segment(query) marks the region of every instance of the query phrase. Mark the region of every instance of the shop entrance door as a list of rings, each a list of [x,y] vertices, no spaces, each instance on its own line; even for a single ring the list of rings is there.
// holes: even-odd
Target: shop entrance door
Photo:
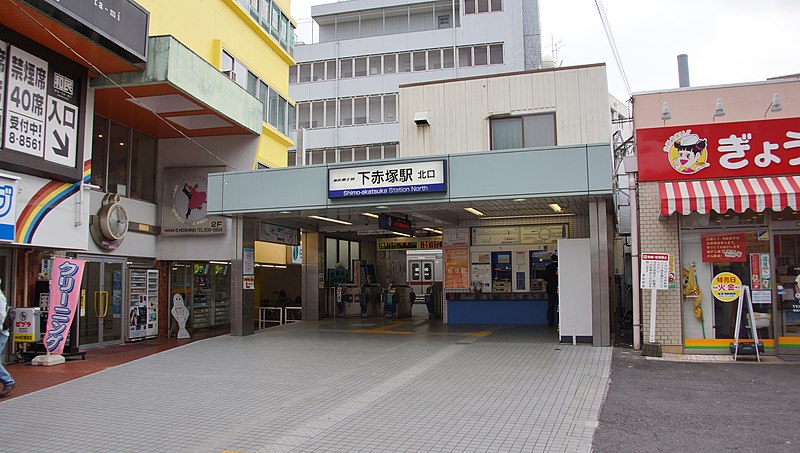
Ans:
[[[781,329],[778,341],[779,347],[778,354],[800,354],[800,234],[795,233],[787,234],[776,233],[774,241],[774,247],[776,262],[776,299],[781,320]]]
[[[125,295],[124,287],[126,264],[125,259],[101,258],[90,256],[77,256],[86,261],[81,289],[81,302],[79,322],[79,345],[81,349],[86,348],[98,347],[121,343],[123,340],[124,314],[123,306]]]

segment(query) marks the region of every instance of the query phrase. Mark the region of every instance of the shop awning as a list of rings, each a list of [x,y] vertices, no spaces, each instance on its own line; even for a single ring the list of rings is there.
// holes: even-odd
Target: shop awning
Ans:
[[[729,210],[742,213],[748,209],[759,212],[769,209],[780,211],[788,207],[797,210],[800,191],[800,176],[783,176],[777,177],[669,182],[659,183],[662,215],[668,216],[676,212],[684,214],[688,214],[694,211],[703,214],[713,211],[724,213]]]

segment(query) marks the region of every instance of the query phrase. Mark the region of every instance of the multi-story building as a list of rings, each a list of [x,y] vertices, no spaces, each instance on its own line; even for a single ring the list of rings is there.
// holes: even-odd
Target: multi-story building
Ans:
[[[7,185],[17,187],[10,210],[2,215],[6,227],[0,254],[0,275],[14,307],[44,306],[53,255],[79,258],[86,263],[82,302],[72,338],[81,349],[167,334],[170,302],[180,295],[190,311],[190,329],[230,324],[230,302],[242,285],[231,285],[231,267],[235,267],[241,224],[234,220],[206,216],[206,178],[209,172],[285,166],[287,149],[294,145],[287,132],[293,106],[288,93],[288,68],[293,65],[294,27],[289,16],[289,0],[175,2],[118,0],[95,2],[97,8],[56,2],[18,0],[0,5],[0,88],[2,122],[0,167]],[[33,98],[44,101],[34,112]]]
[[[289,71],[290,94],[297,102],[295,124],[302,153],[290,152],[288,165],[296,165],[370,160],[398,157],[398,87],[403,84],[538,69],[542,64],[537,0],[386,0],[379,2],[354,0],[311,7],[312,19],[318,26],[318,43],[297,45],[294,56],[298,64]]]

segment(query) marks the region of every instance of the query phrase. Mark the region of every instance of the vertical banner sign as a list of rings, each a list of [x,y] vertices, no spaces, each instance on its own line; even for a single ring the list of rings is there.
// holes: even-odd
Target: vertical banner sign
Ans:
[[[47,62],[24,51],[12,46],[10,50],[9,66],[6,90],[5,137],[5,148],[44,158],[44,130],[46,117],[47,73]]]
[[[750,254],[751,287],[752,290],[762,290],[761,275],[761,263],[760,254]]]
[[[5,106],[4,108],[5,92],[6,72],[8,52],[6,43],[0,40],[0,149],[3,149],[4,137],[4,114]]]
[[[50,300],[47,326],[44,344],[48,352],[52,354],[62,354],[67,336],[71,324],[74,318],[78,303],[85,261],[60,257],[54,257],[51,275],[50,290]]]

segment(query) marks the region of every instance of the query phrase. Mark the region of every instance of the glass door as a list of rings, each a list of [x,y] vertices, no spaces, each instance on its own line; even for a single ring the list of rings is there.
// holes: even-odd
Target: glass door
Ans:
[[[776,298],[780,312],[781,324],[781,334],[779,338],[779,354],[800,354],[800,234],[775,234],[774,244],[776,267],[775,271],[776,279]]]
[[[81,290],[81,305],[79,321],[79,347],[94,347],[105,346],[122,342],[123,338],[122,334],[123,330],[124,281],[125,263],[124,259],[113,259],[82,256],[78,258],[86,260]]]

